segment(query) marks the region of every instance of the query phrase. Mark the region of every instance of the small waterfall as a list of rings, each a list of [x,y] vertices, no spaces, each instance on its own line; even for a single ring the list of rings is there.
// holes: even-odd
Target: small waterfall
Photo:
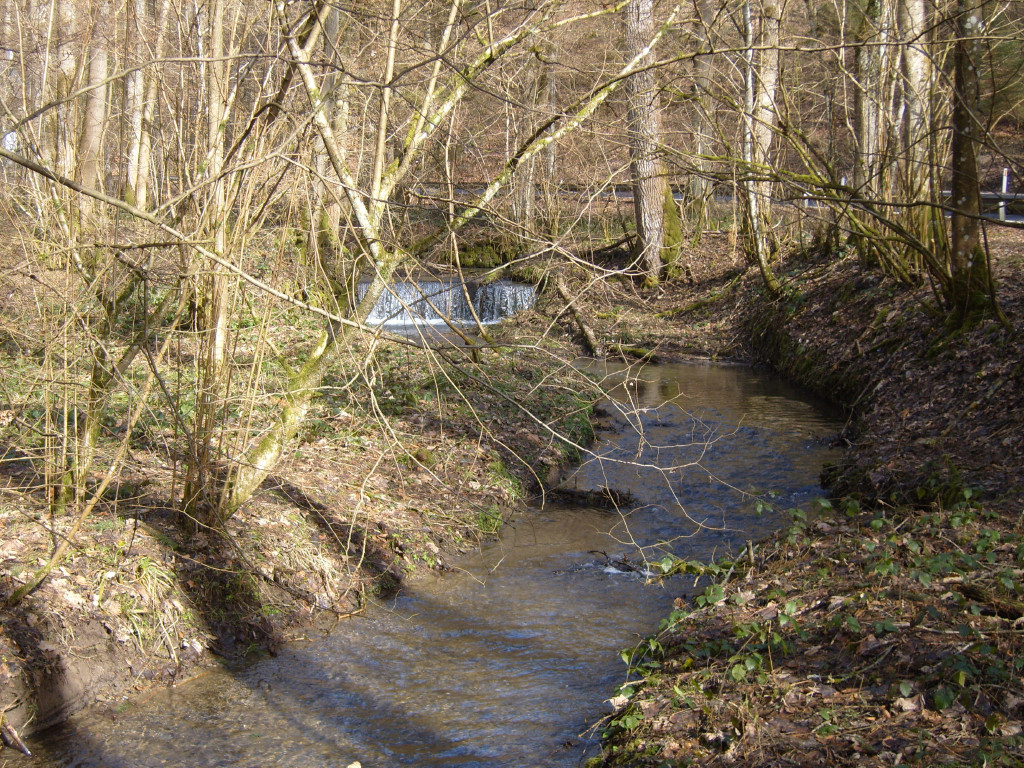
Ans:
[[[533,286],[501,280],[486,284],[450,281],[435,281],[402,282],[393,284],[381,295],[367,320],[368,325],[399,326],[444,325],[446,321],[458,325],[472,325],[474,321],[467,294],[480,321],[485,324],[492,324],[519,311],[532,307],[535,299],[535,290]],[[367,284],[362,284],[359,291],[360,299],[365,293]]]
[[[534,286],[500,280],[480,287],[475,296],[475,308],[480,319],[484,323],[493,323],[526,309],[532,308],[535,300],[535,290]]]

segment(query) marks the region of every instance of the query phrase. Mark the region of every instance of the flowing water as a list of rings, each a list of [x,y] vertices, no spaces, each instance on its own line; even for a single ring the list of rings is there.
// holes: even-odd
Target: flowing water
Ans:
[[[595,451],[604,458],[587,462],[565,482],[581,491],[609,487],[632,494],[635,503],[619,510],[550,505],[515,518],[498,539],[460,561],[457,573],[416,577],[393,599],[339,625],[328,637],[288,647],[277,656],[234,672],[218,670],[134,705],[116,719],[87,714],[33,742],[37,757],[18,763],[27,766],[347,766],[358,759],[364,768],[391,766],[478,766],[518,768],[578,765],[597,748],[593,725],[609,712],[607,700],[626,676],[618,651],[655,630],[676,597],[693,589],[692,579],[649,585],[638,570],[641,551],[653,558],[665,548],[690,559],[732,552],[783,524],[787,508],[809,503],[820,491],[817,478],[838,419],[773,378],[741,367],[692,364],[606,371],[615,397],[601,408],[603,426]],[[774,511],[756,513],[753,494],[770,494]]]
[[[368,325],[381,325],[393,331],[410,333],[418,330],[423,326],[447,327],[449,323],[458,326],[473,326],[477,321],[485,325],[492,324],[519,311],[532,307],[535,299],[535,287],[500,279],[490,283],[447,281],[400,282],[391,285],[382,293],[367,320]],[[360,299],[367,288],[367,283],[360,286]]]

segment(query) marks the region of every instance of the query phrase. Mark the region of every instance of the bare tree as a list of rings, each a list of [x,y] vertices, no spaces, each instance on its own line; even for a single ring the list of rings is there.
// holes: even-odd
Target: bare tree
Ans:
[[[217,447],[216,435],[220,422],[219,413],[224,407],[228,392],[230,302],[235,278],[223,266],[214,264],[209,268],[201,296],[202,364],[193,444],[197,453],[189,460],[184,493],[184,514],[200,518],[200,523],[215,524],[216,518],[212,516],[219,505],[209,492],[215,484],[211,478]],[[201,42],[205,41],[206,98],[206,168],[207,186],[202,227],[214,253],[222,257],[227,255],[229,208],[224,170],[226,131],[232,100],[229,95],[229,63],[234,57],[234,50],[229,57],[225,44],[225,0],[213,0],[206,15],[200,16]]]
[[[505,19],[499,12],[486,19],[487,35],[463,35],[456,41],[448,25],[439,47],[444,59],[455,60],[457,52],[465,57],[462,64],[444,75],[431,75],[424,90],[403,91],[404,102],[412,107],[399,116],[388,93],[393,85],[393,75],[402,39],[409,33],[399,3],[392,6],[383,72],[374,80],[380,84],[378,119],[369,178],[360,179],[353,171],[326,111],[326,103],[310,58],[317,39],[312,35],[302,43],[296,32],[311,23],[318,29],[328,13],[326,5],[313,4],[297,22],[290,17],[288,6],[279,1],[276,10],[283,37],[306,94],[311,119],[352,212],[353,227],[363,248],[368,270],[368,281],[356,306],[341,325],[326,332],[310,355],[291,372],[283,407],[276,421],[236,465],[222,496],[221,514],[231,514],[262,482],[306,417],[312,395],[317,391],[327,369],[353,331],[360,329],[381,294],[386,291],[398,267],[412,258],[407,246],[390,236],[394,194],[430,141],[438,136],[458,106],[495,63],[542,32],[554,30],[603,13],[599,11],[555,18],[555,3]],[[628,76],[642,67],[641,55],[631,57],[624,66],[592,87],[581,100],[552,116],[506,158],[493,179],[441,229],[418,243],[418,250],[440,242],[478,216],[510,182],[518,168],[556,141],[575,130],[598,109]],[[385,125],[405,136],[393,158],[385,158],[389,142],[380,139]],[[438,54],[430,53],[430,61],[443,60]],[[648,48],[661,36],[656,31]]]
[[[127,159],[124,197],[128,202],[144,210],[149,207],[149,190],[152,168],[153,123],[156,110],[160,75],[157,62],[165,56],[169,16],[172,0],[162,0],[157,18],[151,21],[148,17],[148,4],[142,0],[136,0],[132,8],[134,12],[128,24],[133,47],[135,69],[126,75],[126,103],[130,128],[130,141]],[[147,57],[147,47],[151,41],[151,62]],[[155,25],[155,40],[153,35]]]
[[[660,119],[660,101],[653,64],[654,59],[651,43],[654,31],[653,0],[630,0],[626,5],[625,39],[628,56],[640,61],[640,69],[628,78],[628,126],[630,163],[637,236],[636,252],[645,272],[647,285],[657,285],[662,273],[662,252],[665,242],[665,178],[658,153],[661,140]]]
[[[341,7],[319,0],[266,6],[242,0],[198,4],[167,0],[124,7],[56,0],[24,9],[22,25],[5,24],[3,35],[21,35],[0,90],[5,138],[0,154],[26,171],[5,164],[10,193],[39,239],[38,258],[73,275],[65,308],[88,351],[69,365],[68,385],[50,400],[85,406],[85,429],[53,453],[61,503],[83,500],[105,413],[157,343],[173,336],[192,362],[158,371],[161,391],[186,456],[185,504],[201,524],[218,525],[244,503],[286,452],[335,361],[356,354],[367,379],[384,334],[365,325],[372,307],[402,271],[440,264],[459,251],[467,232],[499,225],[518,233],[520,249],[554,252],[565,227],[585,221],[578,210],[560,223],[532,224],[546,213],[569,210],[568,195],[552,195],[541,212],[536,190],[557,176],[578,183],[582,211],[633,164],[643,274],[653,283],[666,273],[666,214],[676,210],[660,161],[668,153],[683,171],[695,173],[694,194],[707,205],[710,180],[740,179],[749,248],[771,291],[779,290],[771,265],[781,221],[793,211],[773,202],[789,194],[818,197],[852,239],[871,240],[877,263],[908,280],[928,275],[949,307],[968,308],[988,282],[977,234],[978,145],[986,137],[978,80],[991,31],[963,25],[986,9],[965,6],[954,41],[961,66],[954,84],[944,81],[940,13],[920,0],[900,0],[851,37],[850,18],[810,38],[798,11],[771,3],[693,4],[693,18],[677,26],[675,8],[658,17],[650,0],[589,9],[550,0],[519,5],[391,0]],[[260,340],[250,361],[235,350],[243,327],[268,320],[254,317],[253,290],[267,298],[317,316],[316,328],[282,350]],[[947,256],[940,184],[946,163],[945,116],[954,106],[954,254]],[[831,93],[816,93],[812,76],[787,65],[797,58],[827,60]],[[624,57],[616,34],[629,7],[629,52]],[[626,132],[611,96],[625,85],[627,111]],[[666,39],[684,42],[671,54]],[[110,30],[125,31],[115,46]]]
[[[750,0],[745,0],[743,8],[744,38],[743,160],[745,219],[750,249],[769,292],[776,296],[782,289],[769,264],[774,245],[771,212],[773,166],[770,154],[777,123],[776,102],[780,71],[779,40],[783,9],[763,2],[755,15]]]
[[[953,54],[954,76],[952,100],[952,147],[951,187],[952,205],[949,264],[950,270],[947,292],[947,301],[951,319],[957,324],[963,324],[972,314],[985,305],[991,285],[987,258],[980,241],[981,204],[978,165],[979,139],[985,128],[980,107],[980,82],[986,68],[984,38],[988,19],[986,3],[982,0],[957,0],[955,15],[953,19],[954,47]]]

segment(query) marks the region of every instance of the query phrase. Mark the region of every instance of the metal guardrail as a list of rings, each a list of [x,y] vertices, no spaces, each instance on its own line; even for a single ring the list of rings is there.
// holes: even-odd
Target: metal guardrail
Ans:
[[[1009,169],[1004,169],[1002,191],[981,191],[982,212],[985,217],[1005,221],[1021,221],[1024,217],[1024,193],[1008,193]],[[589,185],[574,183],[556,184],[555,194],[561,196],[577,194],[592,196],[605,200],[612,199],[627,202],[633,199],[633,188],[631,184],[619,183],[600,185]],[[423,182],[413,186],[414,193],[426,197],[444,198],[447,194],[447,186],[438,182]],[[455,195],[471,195],[481,193],[487,186],[479,181],[455,185]],[[803,199],[777,200],[780,205],[799,205],[803,207],[816,208],[822,205],[821,201],[810,198]],[[686,185],[672,184],[673,198],[680,201],[686,199],[689,193]],[[733,195],[718,191],[711,197],[714,202],[720,204],[731,204],[734,200]],[[951,191],[943,191],[940,198],[943,204],[950,205],[952,196]]]

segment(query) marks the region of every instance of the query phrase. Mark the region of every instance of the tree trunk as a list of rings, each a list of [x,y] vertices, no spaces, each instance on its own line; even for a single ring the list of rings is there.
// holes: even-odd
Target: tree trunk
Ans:
[[[196,409],[194,456],[190,457],[184,489],[183,505],[187,526],[195,530],[196,526],[218,527],[222,523],[216,466],[219,449],[215,438],[227,395],[228,373],[229,301],[232,277],[224,267],[214,265],[206,278],[202,301],[202,348]],[[227,249],[227,219],[225,179],[221,178],[224,164],[224,148],[228,93],[228,66],[224,53],[224,0],[214,0],[209,12],[209,59],[206,63],[207,73],[207,174],[210,184],[204,215],[204,227],[209,233],[214,254],[224,257]]]
[[[100,189],[101,173],[101,146],[103,138],[107,106],[107,79],[108,60],[106,41],[95,37],[89,53],[88,86],[82,131],[79,146],[79,155],[78,180],[87,188]],[[99,35],[106,15],[101,9],[93,35]],[[91,199],[83,197],[81,207],[91,209]]]
[[[542,214],[544,222],[544,233],[550,240],[559,237],[560,221],[558,203],[558,190],[560,183],[558,172],[559,155],[557,142],[549,142],[543,151],[542,156],[535,159],[543,162],[540,184],[543,189],[544,210]],[[557,114],[558,105],[558,84],[553,72],[548,72],[543,83],[543,93],[541,100],[548,115]],[[525,161],[529,164],[536,161],[532,156]]]
[[[108,86],[107,82],[108,58],[106,40],[102,39],[107,21],[107,5],[101,2],[93,22],[92,36],[88,53],[87,88],[77,155],[77,180],[88,189],[100,190],[102,185],[103,169],[102,147],[106,122]],[[92,239],[100,224],[96,219],[97,206],[92,198],[80,196],[76,199],[77,207],[77,226],[72,224],[72,240],[84,241]],[[84,251],[96,251],[91,254],[76,254],[76,258],[91,260],[100,258],[99,249],[85,248]]]
[[[73,42],[80,33],[77,6],[70,0],[54,0],[56,7],[56,24],[60,41],[56,50],[56,71],[52,73],[55,80],[53,91],[41,96],[52,98],[59,103],[50,122],[51,135],[47,137],[46,148],[52,154],[53,164],[59,174],[68,178],[75,178],[78,166],[78,142],[77,129],[79,122],[77,102],[69,97],[79,84],[79,54]],[[41,74],[44,82],[50,73],[45,71]]]
[[[628,112],[628,135],[637,237],[637,254],[649,286],[657,285],[662,275],[662,251],[665,236],[664,223],[665,184],[658,153],[660,138],[659,111],[659,98],[654,71],[644,68],[629,76],[627,84]],[[626,43],[630,58],[641,56],[654,36],[653,0],[629,0],[626,6]],[[653,63],[653,54],[649,51],[641,58],[640,67],[647,67]]]
[[[975,312],[984,306],[989,285],[988,264],[980,239],[980,185],[978,167],[978,144],[982,128],[980,120],[980,83],[984,49],[979,38],[984,34],[986,20],[983,0],[958,0],[954,28],[954,85],[952,119],[952,158],[951,181],[952,207],[950,261],[950,278],[947,301],[951,322],[962,325]]]
[[[877,194],[881,140],[881,124],[880,107],[883,75],[880,28],[883,15],[882,4],[890,0],[863,0],[863,7],[855,6],[855,13],[859,12],[859,23],[855,33],[858,43],[855,49],[855,74],[856,78],[854,100],[857,151],[853,182],[860,196],[873,200]]]
[[[345,345],[345,340],[351,325],[334,332],[328,331],[323,334],[317,347],[303,365],[291,375],[284,396],[285,403],[274,422],[261,440],[245,453],[244,458],[234,465],[221,493],[218,507],[219,519],[226,520],[253,494],[280,459],[285,449],[305,420],[313,396],[318,392],[326,372]],[[354,312],[353,320],[357,323],[364,323],[381,294],[386,289],[397,266],[405,258],[405,254],[394,252],[383,256],[376,264],[377,272]]]
[[[146,85],[142,63],[144,55],[143,36],[146,14],[146,3],[142,0],[136,0],[126,5],[126,38],[131,41],[125,47],[131,50],[132,57],[127,63],[139,68],[125,75],[125,108],[128,115],[128,127],[129,141],[124,186],[122,193],[124,199],[131,205],[137,205],[138,199],[136,191],[139,172],[139,157],[141,140],[143,129],[143,119]]]
[[[546,74],[543,63],[536,57],[532,57],[522,69],[521,74],[522,80],[517,90],[511,90],[504,106],[506,121],[506,156],[510,155],[530,136],[541,121],[539,114],[546,85]],[[535,157],[520,165],[512,182],[510,191],[512,219],[518,233],[521,246],[526,249],[531,248],[536,236],[537,159]],[[528,109],[521,109],[519,105],[525,105]]]
[[[149,208],[149,183],[152,170],[152,143],[153,121],[157,100],[159,80],[158,74],[153,73],[146,77],[146,69],[141,68],[144,62],[145,48],[142,44],[145,33],[148,28],[146,13],[147,3],[142,0],[135,0],[136,64],[140,69],[127,76],[127,104],[129,111],[130,140],[124,197],[126,201],[144,211]],[[158,61],[164,56],[166,45],[166,26],[171,5],[170,0],[162,0],[159,15],[156,21],[156,39],[153,48],[153,58]]]
[[[924,246],[940,257],[946,246],[942,235],[945,224],[938,197],[939,185],[936,178],[933,144],[933,115],[931,101],[935,78],[935,69],[929,49],[929,20],[926,0],[899,0],[897,12],[898,35],[902,45],[903,150],[900,162],[900,186],[898,192],[902,200],[916,204],[907,211],[909,230]],[[903,258],[915,272],[922,272],[922,257],[912,248],[907,248]]]
[[[353,274],[345,254],[341,234],[341,229],[344,213],[341,195],[336,193],[338,182],[320,138],[314,136],[314,161],[317,172],[317,179],[314,184],[311,217],[311,235],[309,249],[313,255],[313,261],[327,278],[333,295],[326,298],[344,313],[353,305],[358,275]],[[331,7],[324,21],[323,54],[327,60],[340,71],[329,70],[324,80],[323,90],[325,95],[324,109],[326,118],[332,125],[335,133],[340,139],[339,148],[344,154],[349,122],[348,87],[342,70],[343,64],[339,56],[341,41],[340,9]]]
[[[861,0],[864,4],[851,6],[856,43],[854,77],[855,140],[857,149],[854,171],[854,185],[858,197],[870,206],[900,204],[907,202],[899,193],[898,172],[906,157],[901,148],[901,133],[907,117],[906,104],[901,95],[905,81],[900,69],[905,61],[898,38],[899,0]],[[891,243],[881,236],[882,229],[872,213],[862,212],[852,217],[853,243],[864,264],[876,264],[903,279],[909,278],[909,267],[905,260],[905,249]]]
[[[710,208],[713,192],[711,177],[713,162],[711,158],[713,134],[715,130],[712,114],[711,86],[712,82],[712,56],[708,53],[712,46],[712,36],[713,13],[709,0],[694,0],[696,20],[694,33],[698,41],[698,56],[694,57],[692,74],[695,111],[694,141],[695,169],[690,178],[689,191],[689,215],[693,229],[698,236],[710,225]]]
[[[781,287],[771,268],[769,261],[771,256],[770,205],[771,182],[768,177],[770,152],[777,118],[775,107],[776,92],[779,78],[779,53],[778,49],[781,14],[775,7],[767,6],[762,8],[757,21],[758,31],[755,35],[755,24],[750,0],[746,0],[744,7],[744,28],[745,40],[744,63],[744,122],[743,157],[746,178],[743,183],[747,235],[750,251],[757,264],[766,287],[773,296],[781,293]]]

